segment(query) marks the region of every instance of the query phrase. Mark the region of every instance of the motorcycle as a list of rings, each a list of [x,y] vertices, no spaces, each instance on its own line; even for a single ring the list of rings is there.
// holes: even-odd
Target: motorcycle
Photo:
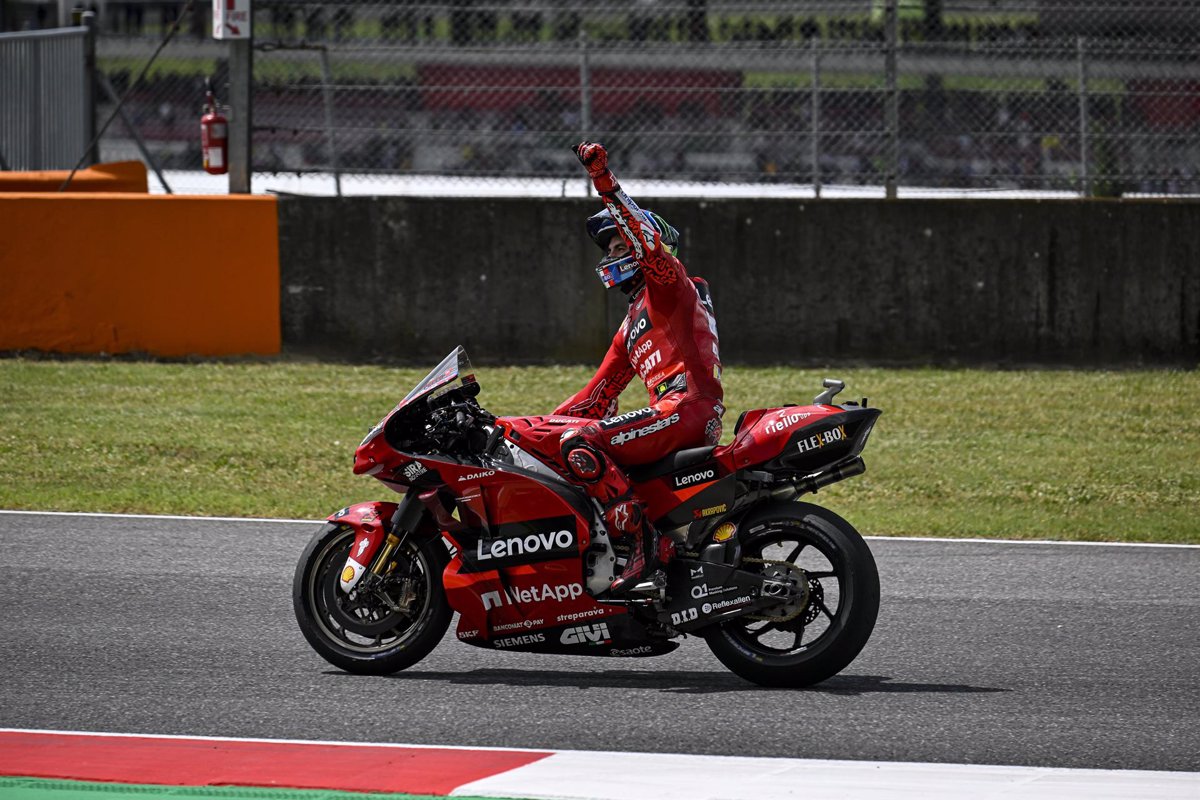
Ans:
[[[626,544],[609,538],[599,506],[550,464],[510,421],[487,412],[476,400],[480,389],[465,350],[458,346],[363,439],[355,454],[354,473],[371,475],[402,496],[398,502],[364,502],[338,510],[314,536],[299,559],[293,582],[293,607],[303,634],[319,655],[346,672],[377,675],[393,673],[418,663],[442,640],[456,610],[460,642],[496,650],[615,657],[650,657],[673,651],[687,633],[699,636],[730,671],[763,686],[798,687],[817,683],[841,671],[861,652],[874,628],[880,598],[877,569],[871,551],[854,527],[832,511],[796,498],[866,471],[860,454],[881,411],[862,402],[833,403],[845,384],[828,378],[812,404],[750,410],[739,417],[729,445],[692,448],[626,471],[656,528],[675,543],[676,555],[664,565],[665,580],[646,580],[619,598],[605,594],[624,565]],[[580,419],[550,416],[548,422],[579,427]]]

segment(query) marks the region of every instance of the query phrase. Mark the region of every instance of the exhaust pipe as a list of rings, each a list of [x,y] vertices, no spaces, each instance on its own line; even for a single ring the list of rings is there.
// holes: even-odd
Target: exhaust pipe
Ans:
[[[822,473],[802,479],[793,484],[773,490],[770,495],[772,499],[785,500],[790,500],[801,494],[815,493],[820,489],[840,481],[863,474],[866,470],[865,463],[861,457],[856,457],[834,468]]]

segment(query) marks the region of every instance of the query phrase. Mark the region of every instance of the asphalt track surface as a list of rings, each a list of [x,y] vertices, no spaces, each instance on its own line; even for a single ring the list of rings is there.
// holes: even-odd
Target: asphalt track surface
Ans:
[[[864,653],[841,675],[805,691],[762,690],[725,671],[699,639],[688,639],[676,652],[653,659],[596,659],[484,651],[447,638],[422,664],[390,677],[355,677],[335,670],[310,650],[295,626],[290,600],[291,572],[316,523],[22,514],[0,514],[0,727],[325,740],[1120,769],[1200,771],[1200,549],[871,539],[884,588],[879,623]]]

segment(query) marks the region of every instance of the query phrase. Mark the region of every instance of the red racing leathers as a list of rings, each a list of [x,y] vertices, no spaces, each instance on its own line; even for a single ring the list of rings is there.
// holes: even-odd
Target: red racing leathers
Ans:
[[[636,257],[645,284],[632,293],[626,317],[616,333],[596,374],[583,389],[562,403],[550,416],[503,419],[508,435],[552,461],[605,506],[609,530],[618,535],[640,529],[640,505],[631,497],[629,481],[620,467],[649,463],[680,449],[715,444],[720,439],[723,394],[716,325],[707,282],[689,276],[683,264],[662,244],[660,233],[648,224],[638,206],[622,191],[602,160],[599,170],[585,160],[586,148],[599,145],[580,145],[580,155],[631,254]],[[617,399],[636,373],[646,385],[650,403],[646,408],[617,415]]]

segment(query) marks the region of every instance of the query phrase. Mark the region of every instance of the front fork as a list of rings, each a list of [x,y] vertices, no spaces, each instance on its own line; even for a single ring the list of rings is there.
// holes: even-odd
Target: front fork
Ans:
[[[368,575],[373,576],[367,583],[373,583],[387,573],[393,555],[408,533],[415,529],[423,512],[423,503],[413,494],[405,494],[400,503],[374,502],[361,503],[341,510],[329,518],[331,522],[351,527],[355,532],[355,540],[340,576],[340,588],[348,594]]]

